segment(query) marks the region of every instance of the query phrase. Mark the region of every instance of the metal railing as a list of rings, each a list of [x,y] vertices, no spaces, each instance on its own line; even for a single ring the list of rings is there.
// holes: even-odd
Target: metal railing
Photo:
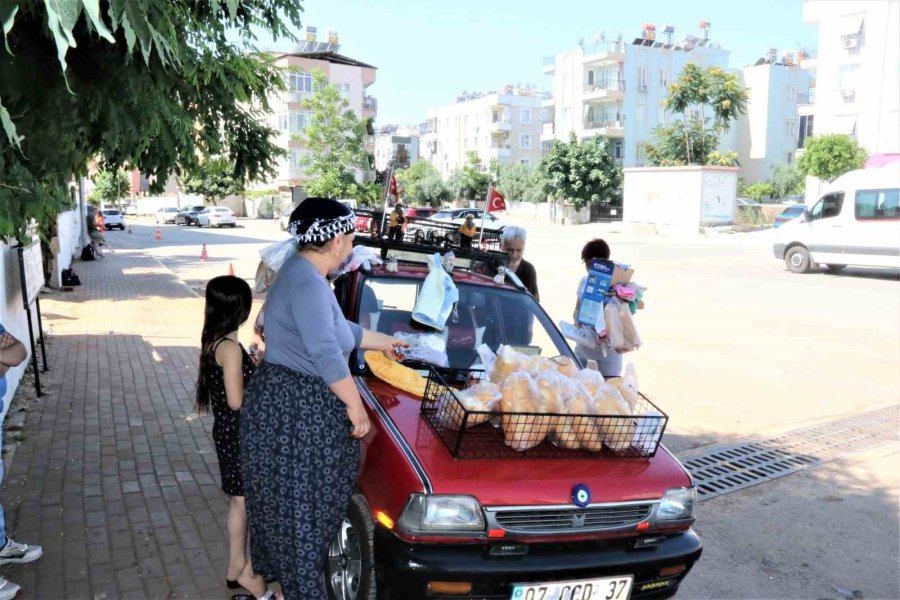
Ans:
[[[586,56],[594,54],[609,52],[620,53],[625,53],[625,42],[600,42],[595,44],[585,45],[583,48],[584,55]]]
[[[600,81],[593,84],[585,84],[584,89],[585,94],[597,91],[625,91],[625,80],[608,80],[606,81]]]
[[[585,129],[616,128],[622,128],[624,121],[624,115],[619,114],[615,115],[602,115],[591,118],[586,118],[583,123]]]
[[[371,96],[365,96],[363,100],[363,108],[367,110],[373,110],[373,111],[377,110],[377,99]]]

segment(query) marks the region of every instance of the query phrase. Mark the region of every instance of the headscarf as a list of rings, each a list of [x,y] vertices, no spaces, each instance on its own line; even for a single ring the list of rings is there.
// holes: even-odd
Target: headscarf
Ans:
[[[326,243],[338,235],[350,233],[355,230],[355,215],[351,209],[336,200],[325,198],[312,197],[306,199],[292,212],[289,220],[288,231],[295,236],[301,245],[312,243]]]

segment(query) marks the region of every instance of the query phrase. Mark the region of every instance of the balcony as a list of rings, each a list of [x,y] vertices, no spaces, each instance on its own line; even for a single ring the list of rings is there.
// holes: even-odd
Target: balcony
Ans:
[[[492,133],[504,133],[512,131],[512,125],[511,120],[504,118],[502,119],[493,119],[487,126],[487,130]]]
[[[542,61],[542,73],[546,75],[551,75],[555,74],[556,59],[555,55],[551,55],[543,58]]]
[[[366,116],[375,116],[377,112],[377,99],[371,96],[365,96],[363,99],[363,111]]]
[[[544,140],[552,140],[556,138],[555,133],[555,124],[551,122],[542,124],[541,139]]]
[[[494,144],[488,147],[487,154],[488,159],[492,158],[496,158],[501,159],[510,158],[512,154],[511,145],[500,145]]]
[[[624,137],[624,115],[602,115],[586,118],[583,122],[583,127],[585,131],[593,135],[598,135],[608,137]]]
[[[623,42],[602,42],[584,46],[583,51],[584,55],[583,60],[583,64],[600,64],[621,62],[625,60],[625,50],[626,44]]]
[[[625,82],[621,80],[612,80],[608,81],[601,81],[595,84],[585,84],[583,91],[583,101],[588,102],[619,101],[624,100],[625,92]]]
[[[549,97],[551,98],[546,98],[542,100],[541,107],[546,109],[547,108],[551,109],[555,108],[555,104],[556,102],[554,97]]]

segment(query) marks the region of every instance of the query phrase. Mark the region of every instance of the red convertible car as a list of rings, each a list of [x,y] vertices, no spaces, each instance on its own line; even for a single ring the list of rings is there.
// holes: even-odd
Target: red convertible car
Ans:
[[[350,364],[374,427],[364,441],[356,490],[338,536],[332,544],[326,568],[327,587],[333,599],[388,599],[617,600],[671,596],[700,556],[703,544],[692,530],[695,490],[691,476],[661,443],[651,456],[625,458],[612,452],[553,454],[502,452],[490,458],[459,458],[422,414],[422,400],[371,375],[362,356],[353,355]],[[495,350],[502,344],[527,347],[545,357],[575,356],[540,304],[523,288],[495,283],[494,277],[476,272],[504,259],[499,254],[460,251],[452,275],[460,297],[446,328],[447,378],[473,368],[479,361],[476,348],[483,343]],[[335,292],[347,317],[371,329],[391,334],[412,330],[411,312],[428,271],[424,257],[435,249],[388,245],[380,240],[357,239],[399,259],[396,271],[382,266],[352,272],[336,281]],[[428,365],[408,365],[428,373]],[[491,433],[490,422],[479,426]]]

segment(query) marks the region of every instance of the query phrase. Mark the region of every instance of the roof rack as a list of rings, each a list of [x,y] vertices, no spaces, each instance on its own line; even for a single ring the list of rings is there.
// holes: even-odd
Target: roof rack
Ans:
[[[373,238],[361,236],[355,236],[353,244],[379,249],[381,258],[386,261],[390,257],[395,258],[399,262],[411,264],[428,265],[427,258],[435,253],[444,255],[451,250],[455,255],[454,270],[461,270],[491,276],[495,275],[500,267],[508,267],[509,259],[508,253],[489,250],[478,250],[447,245],[437,246],[431,244],[402,241],[393,241],[383,238]]]

